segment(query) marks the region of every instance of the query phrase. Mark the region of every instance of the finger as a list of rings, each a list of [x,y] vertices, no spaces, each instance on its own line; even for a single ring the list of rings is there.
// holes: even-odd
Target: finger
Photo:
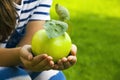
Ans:
[[[76,55],[77,51],[77,46],[74,44],[72,44],[71,53],[72,55]]]
[[[70,62],[68,61],[67,61],[63,63],[64,65],[64,69],[66,69],[70,67],[71,66],[72,66]]]
[[[31,52],[30,53],[31,47],[30,45],[26,45],[22,47],[20,51],[20,56],[24,58],[24,59],[31,60],[32,60],[33,56]]]
[[[57,67],[58,70],[63,70],[64,68],[64,66],[62,60],[59,60],[57,64],[58,69]]]
[[[39,60],[39,56],[35,57],[37,58],[32,60],[30,65],[29,66],[30,70],[38,72],[39,71],[43,71],[45,66],[49,64],[47,62],[46,64],[47,56],[46,58],[47,54],[44,58],[41,54],[42,58],[40,59]],[[43,63],[44,63],[44,64],[43,65]]]
[[[41,63],[42,63],[47,60],[48,58],[49,61],[52,60],[52,57],[51,57],[46,54],[41,54],[43,55],[39,55],[34,58],[33,65],[37,65]],[[43,62],[42,62],[42,61],[43,61]]]
[[[28,66],[31,67],[31,62],[21,57],[20,60],[21,58],[22,63],[25,68],[28,68]]]
[[[33,66],[38,64],[42,61],[48,57],[48,55],[46,54],[40,54],[42,55],[35,56],[32,61],[32,64]]]
[[[51,60],[49,63],[50,66],[53,67],[54,67],[54,61]]]
[[[71,64],[68,60],[67,58],[63,58],[62,61],[64,68],[65,69],[69,68],[71,65]]]
[[[61,70],[65,69],[64,63],[67,62],[67,58],[64,57],[60,60],[59,60],[55,66],[55,69]]]
[[[52,69],[53,65],[54,67],[54,62],[52,61],[50,61],[50,63],[43,67],[43,70],[47,70]]]
[[[76,56],[70,56],[69,55],[68,60],[72,66],[74,64],[78,61],[77,60]]]
[[[43,66],[42,64],[42,67],[35,66],[31,69],[33,69],[33,71],[39,72],[44,70],[48,70],[53,69],[51,65],[50,64],[47,64]],[[53,60],[52,63],[53,65]]]
[[[50,56],[48,56],[48,57],[44,59],[35,66],[40,66],[42,68],[49,64],[50,63],[51,64],[53,64],[49,62],[52,61],[52,57]]]
[[[57,70],[58,70],[59,67],[56,63],[53,68],[52,66],[52,69]]]
[[[28,70],[32,70],[32,71],[43,71],[46,65],[48,65],[48,64],[44,64],[44,65],[42,64],[41,65],[38,65],[41,61],[44,61],[45,59],[47,59],[48,56],[44,54],[43,55],[37,56],[33,60],[29,61],[23,58],[22,58],[22,61],[24,62],[24,65]],[[46,56],[47,56],[47,57]],[[40,57],[41,57],[41,58]],[[39,58],[40,58],[40,59]],[[48,68],[47,68],[48,69]]]

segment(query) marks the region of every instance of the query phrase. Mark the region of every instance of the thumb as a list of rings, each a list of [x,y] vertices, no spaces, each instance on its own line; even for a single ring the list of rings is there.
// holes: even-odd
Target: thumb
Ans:
[[[72,44],[71,54],[74,55],[76,55],[77,51],[77,46],[74,44]]]
[[[33,58],[33,56],[31,52],[31,46],[30,45],[26,45],[22,47],[20,51],[20,57],[21,57],[27,60],[32,60]]]

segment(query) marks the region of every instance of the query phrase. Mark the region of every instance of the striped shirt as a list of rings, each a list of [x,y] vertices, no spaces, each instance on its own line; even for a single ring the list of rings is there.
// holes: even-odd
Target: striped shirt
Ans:
[[[19,18],[17,18],[18,25],[17,26],[18,29],[25,26],[29,21],[38,20],[49,20],[50,19],[49,12],[50,7],[52,2],[52,0],[22,0],[21,5],[15,4],[16,9],[19,16]]]
[[[0,43],[0,47],[4,47],[5,46],[5,47],[9,48],[16,47],[16,46],[24,35],[26,30],[25,31],[26,27],[26,26],[29,21],[42,20],[50,20],[50,16],[49,13],[50,7],[52,3],[52,0],[22,0],[20,5],[19,5],[15,3],[14,2],[19,18],[18,16],[16,22],[17,22],[15,31],[13,32],[8,41],[6,41],[1,44]],[[28,74],[24,69],[17,67],[0,67],[0,79],[3,80],[66,80],[64,75],[61,71],[55,70],[51,70],[39,72],[31,72]],[[4,45],[6,44],[6,46]]]
[[[15,3],[14,2],[15,6],[15,7],[17,11],[19,17],[17,17],[16,24],[16,29],[11,36],[7,43],[6,47],[8,48],[15,47],[19,42],[24,35],[26,30],[25,29],[27,28],[25,28],[27,24],[29,21],[42,20],[50,20],[50,15],[49,11],[50,13],[50,9],[52,2],[52,0],[22,0],[20,5],[19,5]]]

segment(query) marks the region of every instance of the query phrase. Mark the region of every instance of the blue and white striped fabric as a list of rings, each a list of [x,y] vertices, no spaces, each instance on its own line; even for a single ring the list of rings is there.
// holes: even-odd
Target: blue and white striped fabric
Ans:
[[[32,80],[26,71],[23,70],[19,68],[15,67],[0,67],[0,80]]]
[[[22,0],[21,5],[19,5],[15,3],[15,5],[17,12],[19,16],[19,18],[18,16],[16,23],[17,21],[16,29],[11,36],[11,37],[7,43],[6,47],[8,48],[11,47],[15,47],[16,45],[16,43],[17,45],[23,36],[24,36],[27,23],[30,21],[39,20],[50,20],[50,16],[49,14],[50,10],[49,12],[52,2],[52,0]]]
[[[54,70],[47,70],[49,71],[44,71],[40,73],[41,72],[34,72],[30,73],[30,75],[32,79],[33,80],[66,80],[64,74],[63,76],[63,72],[62,71]]]
[[[19,16],[19,18],[18,16],[16,23],[17,21],[16,29],[10,37],[9,40],[2,43],[0,43],[0,47],[4,47],[9,48],[16,47],[17,43],[19,43],[19,42],[24,35],[25,34],[26,26],[29,21],[40,20],[50,20],[50,16],[49,13],[50,7],[52,3],[52,0],[22,0],[20,5],[19,5],[15,3],[14,2],[15,6],[15,7]],[[40,72],[28,72],[25,70],[19,67],[0,67],[0,80],[66,80],[65,77],[61,71],[55,70],[51,70]]]
[[[65,80],[65,77],[61,71],[54,70],[50,70],[41,72],[34,72],[26,73],[28,72],[20,68],[16,67],[0,67],[0,80]]]

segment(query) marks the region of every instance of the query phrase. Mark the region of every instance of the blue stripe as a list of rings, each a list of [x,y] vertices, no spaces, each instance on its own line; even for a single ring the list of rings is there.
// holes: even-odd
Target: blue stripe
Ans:
[[[7,67],[9,68],[5,68],[1,70],[0,71],[0,80],[7,80],[7,79],[19,76],[27,76],[28,74],[23,70],[19,68],[13,67]]]
[[[22,3],[27,4],[37,1],[38,0],[27,0],[29,1],[25,1]]]
[[[17,19],[19,19],[18,15],[16,18]]]
[[[60,72],[50,78],[49,80],[66,80],[66,78],[61,70]]]
[[[25,21],[31,17],[31,15],[30,15],[27,17],[19,20],[19,22],[21,22]]]
[[[49,15],[49,13],[45,12],[34,12],[34,14],[38,14],[45,15]],[[25,21],[31,17],[31,15],[30,15],[27,17],[19,20],[19,22],[21,22]]]
[[[27,10],[24,10],[20,13],[26,13],[31,11],[38,7],[43,7],[50,8],[50,5],[42,4],[38,5],[40,6],[36,6],[32,8]]]
[[[20,9],[16,8],[14,8],[18,11],[20,11]]]
[[[50,8],[51,6],[52,5],[44,4],[40,4],[39,7],[46,7]]]
[[[26,13],[31,11],[35,9],[36,7],[36,6],[30,9],[21,11],[21,13]]]
[[[34,14],[38,14],[45,15],[49,15],[49,13],[45,12],[34,12]],[[21,22],[25,21],[31,17],[31,15],[30,15],[27,17],[19,20],[19,22]]]
[[[31,78],[34,79],[42,72],[33,72],[31,73],[30,74]]]
[[[21,11],[21,13],[26,13],[31,11],[35,9],[37,6],[33,7],[33,8]]]
[[[45,15],[49,15],[49,13],[47,12],[34,12],[34,14],[40,14]]]
[[[45,15],[49,15],[49,13],[45,12],[34,12],[34,14],[38,14]],[[19,20],[19,22],[22,22],[27,20],[30,19],[31,15],[30,15],[27,17]],[[32,20],[32,19],[31,18],[31,20]]]
[[[22,26],[17,27],[17,31],[18,30],[25,28],[25,26],[28,24],[25,24]]]
[[[37,21],[42,19],[31,19],[28,21]]]

